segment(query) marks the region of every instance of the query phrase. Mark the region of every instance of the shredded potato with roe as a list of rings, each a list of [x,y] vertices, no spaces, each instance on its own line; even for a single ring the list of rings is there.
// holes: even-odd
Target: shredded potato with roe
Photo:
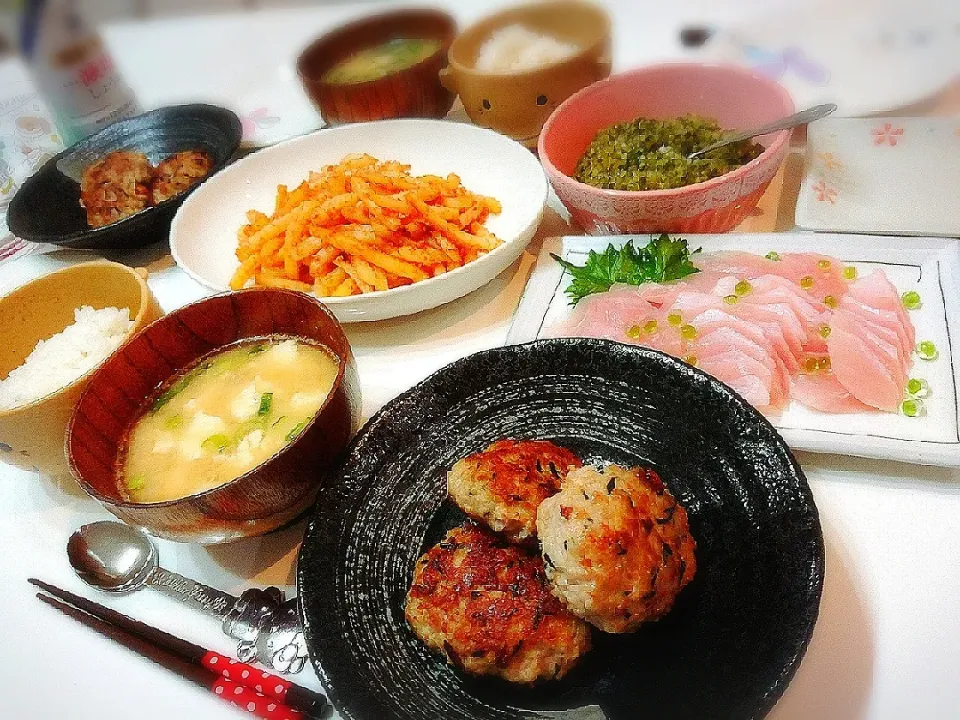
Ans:
[[[433,277],[464,265],[500,245],[501,241],[483,227],[488,216],[502,211],[498,200],[468,192],[456,175],[412,177],[408,166],[395,161],[382,162],[366,154],[347,156],[337,164],[324,167],[291,191],[284,185],[278,186],[274,213],[270,217],[253,209],[247,213],[248,223],[240,228],[237,255],[240,265],[230,283],[235,290],[250,283],[316,293],[320,297],[341,297],[388,289]]]

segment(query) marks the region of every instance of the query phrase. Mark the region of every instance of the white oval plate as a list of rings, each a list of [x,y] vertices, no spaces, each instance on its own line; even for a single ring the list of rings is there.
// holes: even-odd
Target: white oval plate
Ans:
[[[474,261],[438,277],[389,290],[342,298],[324,298],[324,302],[341,322],[373,321],[417,313],[461,297],[489,282],[518,258],[540,225],[549,187],[539,162],[531,152],[509,138],[475,126],[435,120],[408,119],[349,125],[323,130],[259,151],[228,167],[204,183],[180,208],[169,231],[171,252],[178,265],[192,278],[212,290],[225,291],[239,263],[236,257],[237,231],[246,221],[246,212],[253,209],[272,214],[278,183],[296,187],[307,175],[352,153],[367,153],[381,160],[397,160],[410,165],[413,175],[457,173],[468,190],[499,199],[503,212],[488,219],[486,227],[504,242],[501,246]]]

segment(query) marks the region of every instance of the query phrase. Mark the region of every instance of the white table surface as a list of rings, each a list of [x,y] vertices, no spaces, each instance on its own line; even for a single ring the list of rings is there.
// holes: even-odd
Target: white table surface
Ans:
[[[950,471],[836,457],[804,455],[799,457],[813,488],[826,540],[826,578],[819,619],[809,650],[791,686],[769,717],[775,720],[870,718],[877,720],[960,718],[960,686],[956,662],[960,631],[960,474]],[[0,648],[0,718],[60,718],[86,720],[127,716],[142,718],[236,718],[239,711],[35,601],[25,578],[36,576],[95,599],[210,648],[230,653],[232,644],[220,634],[216,622],[181,608],[150,590],[123,598],[95,595],[74,577],[63,552],[67,537],[81,523],[112,517],[70,482],[59,483],[0,464]],[[347,328],[356,355],[368,415],[405,388],[458,357],[502,343],[531,265],[530,253],[485,288],[447,306],[409,318]],[[270,536],[211,548],[159,542],[162,565],[235,594],[252,585],[274,584],[293,591],[296,554],[303,523]],[[207,59],[255,50],[231,45],[230,26],[251,20],[226,17],[202,47],[180,46],[179,59],[162,73],[151,61],[170,51],[153,42],[176,25],[116,26],[106,34],[119,62],[148,106],[187,99],[196,94],[191,78]],[[770,4],[761,2],[674,2],[649,17],[653,4],[624,0],[610,4],[616,20],[616,63],[621,67],[680,54],[675,39],[680,22],[695,18],[719,21]],[[264,13],[255,17],[270,39],[255,51],[259,62],[272,63],[279,73],[302,42],[347,16],[365,11],[369,5]],[[119,257],[128,264],[147,264],[152,270],[150,283],[166,311],[202,295],[202,291],[153,250]],[[81,252],[29,257],[0,266],[0,293],[57,267],[86,258]],[[488,10],[492,5],[476,0],[450,4],[465,22]],[[531,250],[546,236],[563,232],[563,223],[554,215],[547,220]],[[317,689],[321,687],[309,669],[295,679]]]

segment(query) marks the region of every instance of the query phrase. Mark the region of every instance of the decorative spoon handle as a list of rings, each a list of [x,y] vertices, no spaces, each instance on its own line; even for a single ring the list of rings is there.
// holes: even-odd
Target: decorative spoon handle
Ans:
[[[220,619],[224,618],[237,601],[236,597],[212,588],[157,566],[149,575],[146,580],[147,584],[161,590],[184,604],[205,612]]]
[[[814,106],[777,121],[765,125],[760,127],[734,134],[726,137],[720,141],[709,145],[688,155],[688,159],[693,159],[723,146],[761,135],[805,125],[822,118],[834,112],[838,107],[831,103]]]

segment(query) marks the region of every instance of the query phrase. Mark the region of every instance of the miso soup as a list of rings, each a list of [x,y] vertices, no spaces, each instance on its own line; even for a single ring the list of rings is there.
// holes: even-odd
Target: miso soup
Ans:
[[[441,43],[437,40],[399,38],[354,53],[338,63],[323,75],[323,81],[333,84],[352,84],[375,80],[411,67],[433,55],[440,49]]]
[[[202,358],[197,364],[168,382],[151,398],[121,444],[117,470],[121,489],[130,501],[143,503],[160,502],[195,494],[229,482],[271,457],[301,433],[330,393],[339,371],[339,361],[326,347],[303,340],[276,336],[244,341]]]

